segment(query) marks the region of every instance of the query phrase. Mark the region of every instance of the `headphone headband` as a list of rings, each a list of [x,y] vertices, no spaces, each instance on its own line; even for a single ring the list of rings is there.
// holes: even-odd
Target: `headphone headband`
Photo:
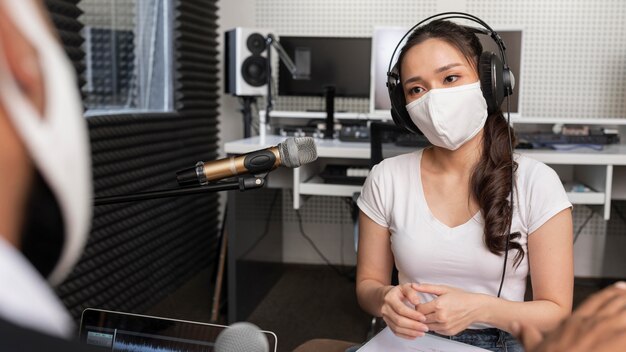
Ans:
[[[462,12],[444,12],[427,17],[410,28],[402,37],[394,49],[389,63],[387,72],[390,73],[392,69],[394,60],[399,47],[412,32],[423,24],[435,20],[460,19],[469,20],[482,26],[487,32],[482,31],[481,28],[467,27],[483,34],[488,35],[493,39],[498,47],[504,67],[507,67],[505,52],[506,48],[503,41],[498,33],[491,28],[488,24],[479,18],[471,14]]]

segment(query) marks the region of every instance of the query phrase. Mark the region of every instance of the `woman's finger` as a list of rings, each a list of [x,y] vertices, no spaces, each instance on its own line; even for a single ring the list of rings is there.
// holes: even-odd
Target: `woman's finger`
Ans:
[[[397,314],[389,314],[386,316],[384,316],[386,321],[389,320],[397,327],[405,328],[417,331],[426,332],[430,330],[427,325],[413,319],[411,319],[396,313]]]
[[[418,292],[413,289],[411,284],[404,284],[399,286],[399,288],[402,294],[409,302],[415,306],[416,306],[420,304],[420,300],[417,294],[417,293]]]
[[[426,320],[425,315],[420,312],[414,309],[409,307],[403,302],[399,299],[391,299],[388,303],[391,308],[397,314],[412,319],[416,321],[422,322]]]

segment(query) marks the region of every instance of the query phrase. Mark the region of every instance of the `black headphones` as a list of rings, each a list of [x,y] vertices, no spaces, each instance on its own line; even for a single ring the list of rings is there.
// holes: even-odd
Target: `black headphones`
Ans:
[[[393,61],[398,49],[406,37],[421,25],[434,19],[441,20],[458,18],[471,21],[480,25],[485,29],[462,26],[468,30],[490,36],[499,47],[500,57],[489,51],[483,51],[480,56],[478,70],[482,93],[487,103],[489,114],[497,111],[501,105],[505,97],[512,94],[515,83],[514,76],[506,63],[505,46],[499,34],[483,21],[477,17],[470,14],[459,12],[446,12],[431,16],[419,22],[406,32],[396,46],[390,59],[387,75],[387,86],[391,104],[391,114],[395,124],[413,133],[422,134],[410,117],[406,109],[406,102],[399,72],[399,61],[392,66]]]

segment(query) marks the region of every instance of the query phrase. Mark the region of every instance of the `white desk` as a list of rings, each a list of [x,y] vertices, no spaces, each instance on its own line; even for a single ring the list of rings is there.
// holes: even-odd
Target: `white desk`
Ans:
[[[587,204],[603,206],[604,219],[608,220],[610,216],[612,191],[614,182],[620,183],[620,189],[624,188],[625,179],[613,179],[614,171],[614,166],[626,166],[626,145],[608,145],[603,151],[597,151],[586,149],[578,149],[571,151],[533,150],[515,150],[518,152],[555,167],[561,176],[566,179],[579,181],[593,188],[596,192],[576,193],[567,193],[573,204]],[[301,195],[351,196],[355,192],[360,191],[361,186],[332,184],[326,184],[317,176],[323,164],[318,161],[293,170],[293,209],[300,209]],[[370,143],[346,142],[332,140],[316,139],[318,160],[331,159],[359,160],[363,161],[370,158]],[[230,154],[240,154],[277,145],[287,137],[269,135],[264,137],[254,137],[225,143],[225,153]]]

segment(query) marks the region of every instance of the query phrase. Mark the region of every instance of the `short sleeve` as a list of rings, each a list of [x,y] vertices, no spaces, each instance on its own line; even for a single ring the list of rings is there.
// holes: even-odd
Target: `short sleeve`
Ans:
[[[388,228],[389,224],[385,215],[385,187],[383,169],[380,164],[373,166],[362,188],[361,193],[357,201],[358,208],[375,222],[384,227]]]
[[[529,175],[529,179],[526,182],[527,190],[526,194],[527,200],[527,223],[528,235],[534,232],[554,216],[563,210],[572,207],[572,205],[568,198],[563,186],[558,176],[554,170],[548,166],[542,163],[537,163]]]

